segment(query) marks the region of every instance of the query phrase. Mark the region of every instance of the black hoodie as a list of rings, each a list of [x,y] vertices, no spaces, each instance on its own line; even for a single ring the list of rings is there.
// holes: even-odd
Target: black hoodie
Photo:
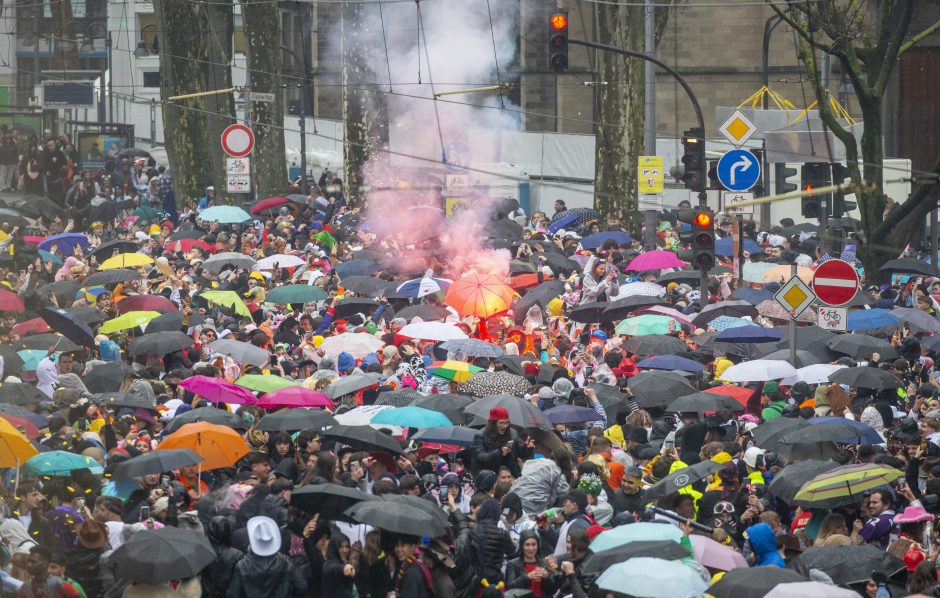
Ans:
[[[529,579],[525,563],[522,556],[522,548],[527,539],[534,538],[538,543],[538,549],[536,553],[535,566],[547,568],[543,556],[543,547],[537,529],[527,529],[520,532],[519,543],[519,557],[508,561],[506,568],[506,589],[533,589],[535,582]],[[553,596],[557,588],[551,575],[540,581],[543,596]]]
[[[329,595],[339,598],[352,598],[354,594],[354,578],[344,575],[343,570],[349,560],[342,560],[340,553],[340,548],[343,543],[350,545],[348,538],[334,528],[327,549],[327,557],[322,569],[323,573],[322,588],[329,588]]]

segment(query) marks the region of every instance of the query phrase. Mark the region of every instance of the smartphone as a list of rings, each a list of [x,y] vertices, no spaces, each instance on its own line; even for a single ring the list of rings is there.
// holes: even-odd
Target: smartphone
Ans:
[[[85,505],[85,498],[83,497],[77,497],[75,501],[77,505],[78,510],[80,510],[84,509]]]
[[[164,489],[168,489],[170,480],[169,476],[165,475],[161,476],[161,487]]]
[[[672,451],[674,447],[674,440],[666,440],[663,444],[663,452],[664,454]]]
[[[140,521],[144,522],[149,520],[151,515],[151,511],[149,506],[142,506],[140,509]]]

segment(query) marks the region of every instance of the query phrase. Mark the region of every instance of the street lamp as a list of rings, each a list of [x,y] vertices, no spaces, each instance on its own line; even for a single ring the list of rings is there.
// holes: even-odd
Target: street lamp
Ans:
[[[157,53],[156,25],[151,23],[143,27],[140,32],[141,39],[140,39],[134,52],[135,57],[140,58],[149,56]],[[148,44],[146,40],[145,32],[152,29],[154,35],[152,44]]]

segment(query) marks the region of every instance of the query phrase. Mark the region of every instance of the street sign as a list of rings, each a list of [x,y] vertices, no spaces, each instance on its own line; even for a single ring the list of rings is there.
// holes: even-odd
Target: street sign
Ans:
[[[723,191],[721,195],[721,210],[736,215],[738,214],[745,215],[743,214],[754,215],[754,206],[752,205],[738,208],[734,207],[736,203],[750,201],[754,199],[754,194],[751,192],[741,192]]]
[[[774,296],[774,299],[790,314],[791,318],[796,318],[808,307],[816,300],[816,294],[797,276],[793,276],[790,280],[781,287]]]
[[[760,178],[761,170],[760,162],[750,151],[737,149],[726,152],[718,162],[717,173],[719,180],[724,187],[731,191],[746,191],[755,185]]]
[[[661,210],[663,206],[664,183],[663,160],[662,156],[639,156],[637,170],[638,210]]]
[[[250,158],[226,158],[226,175],[246,174],[250,174]]]
[[[444,151],[445,159],[444,168],[451,173],[466,173],[466,167],[470,165],[472,161],[472,149],[467,143],[461,140],[455,140],[445,146]]]
[[[465,173],[461,174],[445,174],[445,187],[448,189],[466,188],[470,186],[468,174]]]
[[[246,126],[242,124],[234,124],[227,127],[223,132],[221,136],[221,142],[223,150],[232,157],[237,158],[247,156],[253,149],[255,141],[253,132]]]
[[[843,331],[847,331],[847,308],[823,306],[818,306],[818,314],[817,325],[825,330]]]
[[[854,267],[847,262],[837,259],[832,259],[824,262],[817,267],[812,281],[814,291],[822,302],[831,306],[844,305],[853,299],[859,289],[859,277]]]
[[[256,102],[273,103],[275,100],[275,93],[250,92],[248,100],[252,102]]]
[[[718,130],[729,142],[738,147],[743,146],[758,129],[740,110],[736,110],[722,125],[718,127]]]
[[[228,193],[249,193],[251,190],[251,186],[250,175],[246,174],[226,174],[226,189]]]

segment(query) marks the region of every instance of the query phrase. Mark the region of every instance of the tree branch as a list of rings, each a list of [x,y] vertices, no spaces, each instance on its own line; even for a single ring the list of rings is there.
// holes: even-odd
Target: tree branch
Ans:
[[[882,95],[899,56],[899,48],[910,26],[913,12],[913,0],[906,0],[896,26],[892,31],[888,23],[883,24],[885,31],[891,31],[890,35],[886,38],[886,42],[881,53],[883,60],[876,80],[872,87],[875,94]],[[882,44],[879,42],[879,50],[882,50]]]
[[[935,192],[936,187],[938,183],[935,181],[929,181],[918,185],[904,203],[898,206],[888,214],[884,221],[878,228],[886,230],[891,230],[903,219],[911,213],[923,202],[930,199],[930,195]],[[930,173],[940,176],[940,156],[931,168]]]
[[[842,56],[842,51],[834,48],[831,44],[824,44],[813,38],[806,27],[805,27],[785,11],[780,8],[773,0],[766,0],[768,4],[777,15],[793,29],[802,38],[808,43],[817,48],[827,53],[837,56]]]
[[[898,51],[898,55],[899,57],[912,48],[928,36],[939,29],[940,29],[940,19],[930,26],[914,36],[900,47]]]

